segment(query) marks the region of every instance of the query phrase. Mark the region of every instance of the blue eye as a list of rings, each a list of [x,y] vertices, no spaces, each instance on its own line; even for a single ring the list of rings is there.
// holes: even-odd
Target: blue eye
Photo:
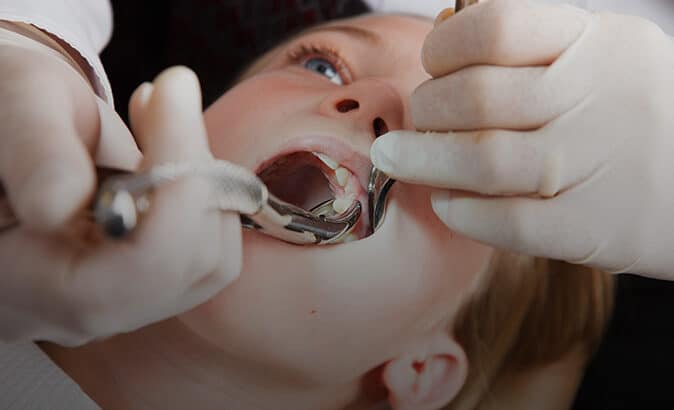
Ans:
[[[344,85],[344,82],[338,70],[332,62],[323,58],[317,57],[307,59],[304,63],[304,67],[309,70],[314,71],[324,76],[334,83],[338,85]]]

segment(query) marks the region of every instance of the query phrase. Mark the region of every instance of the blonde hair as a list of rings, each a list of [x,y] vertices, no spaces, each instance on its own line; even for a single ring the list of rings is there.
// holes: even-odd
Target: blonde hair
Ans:
[[[466,302],[459,313],[453,327],[453,334],[465,350],[469,361],[469,374],[461,392],[446,409],[474,409],[480,406],[481,401],[514,373],[553,363],[579,347],[583,347],[589,357],[598,346],[609,321],[613,306],[614,284],[612,276],[596,270],[563,262],[499,252],[494,258],[485,285]]]

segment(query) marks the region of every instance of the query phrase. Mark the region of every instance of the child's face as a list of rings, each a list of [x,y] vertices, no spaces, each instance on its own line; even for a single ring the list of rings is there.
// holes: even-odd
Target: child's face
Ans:
[[[429,189],[398,183],[393,189],[384,225],[372,238],[337,246],[305,247],[290,245],[254,232],[244,232],[244,268],[240,278],[210,301],[180,318],[193,329],[236,358],[262,365],[269,373],[322,382],[349,382],[390,359],[405,353],[439,326],[449,328],[457,308],[487,264],[492,250],[451,233],[432,213]],[[370,16],[333,23],[310,31],[271,53],[257,74],[223,95],[205,114],[214,156],[236,162],[258,172],[271,161],[287,151],[319,151],[337,160],[354,173],[361,184],[356,193],[363,194],[369,170],[369,149],[375,136],[374,119],[382,118],[389,129],[413,128],[407,104],[412,91],[427,78],[420,61],[420,48],[432,24],[417,18],[394,16]],[[338,110],[339,102],[358,103],[358,109]],[[298,186],[289,189],[299,192],[306,189],[320,191],[316,186]],[[300,61],[291,62],[287,54]]]

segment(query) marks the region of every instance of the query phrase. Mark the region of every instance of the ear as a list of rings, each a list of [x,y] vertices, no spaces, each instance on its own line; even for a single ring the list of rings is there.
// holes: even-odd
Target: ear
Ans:
[[[386,364],[383,373],[383,382],[389,393],[390,404],[394,410],[437,410],[451,402],[463,387],[468,371],[468,361],[464,351],[444,329],[434,335],[433,340],[424,347],[392,360]]]

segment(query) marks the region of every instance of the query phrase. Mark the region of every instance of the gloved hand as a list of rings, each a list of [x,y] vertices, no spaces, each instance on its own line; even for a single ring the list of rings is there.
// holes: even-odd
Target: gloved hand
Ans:
[[[397,179],[446,189],[435,193],[432,204],[438,216],[453,230],[500,248],[597,267],[612,272],[632,272],[659,278],[674,279],[674,122],[674,43],[655,25],[639,18],[603,13],[595,14],[568,6],[551,6],[523,0],[491,0],[468,8],[434,27],[423,48],[423,63],[433,79],[418,87],[410,103],[416,128],[435,132],[393,132],[378,139],[371,151],[375,165]]]
[[[212,211],[212,185],[196,178],[182,180],[163,187],[153,194],[152,208],[130,241],[118,242],[97,239],[74,217],[90,200],[95,189],[94,156],[104,165],[132,169],[142,160],[141,167],[176,161],[207,161],[212,159],[202,118],[198,81],[192,72],[183,68],[170,69],[158,77],[153,85],[145,84],[135,92],[131,105],[132,125],[144,155],[142,159],[131,134],[112,110],[97,100],[86,81],[59,55],[8,32],[0,32],[0,104],[3,108],[0,123],[0,175],[13,209],[21,221],[20,227],[0,233],[0,341],[49,340],[65,345],[78,345],[91,340],[134,329],[187,310],[207,300],[238,276],[241,263],[241,230],[238,215]]]

